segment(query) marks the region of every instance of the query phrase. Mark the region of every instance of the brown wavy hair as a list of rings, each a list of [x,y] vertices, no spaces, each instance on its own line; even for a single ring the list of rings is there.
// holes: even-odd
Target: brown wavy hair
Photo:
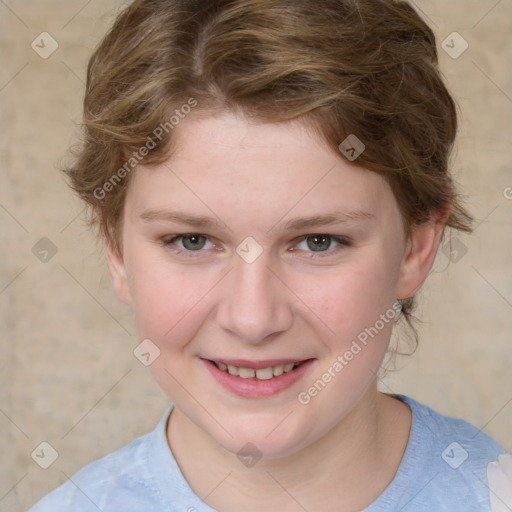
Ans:
[[[329,147],[343,158],[338,148],[348,135],[355,134],[367,147],[354,164],[383,175],[390,185],[400,209],[407,235],[416,226],[428,221],[433,211],[447,214],[446,226],[470,232],[471,218],[459,201],[447,166],[457,128],[456,106],[441,77],[434,34],[408,2],[388,0],[136,0],[123,10],[90,59],[84,103],[83,139],[71,166],[65,170],[71,186],[89,206],[88,222],[99,229],[99,235],[121,253],[120,225],[131,169],[141,160],[146,167],[166,161],[172,149],[174,121],[192,109],[183,107],[195,101],[192,115],[228,110],[237,111],[262,122],[301,120],[318,133]],[[401,302],[403,313],[409,324],[413,298]]]

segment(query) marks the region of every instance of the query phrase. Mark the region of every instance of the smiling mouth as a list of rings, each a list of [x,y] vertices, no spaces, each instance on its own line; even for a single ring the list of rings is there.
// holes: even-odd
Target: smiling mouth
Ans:
[[[269,380],[294,370],[307,361],[303,361],[293,362],[282,365],[270,366],[263,368],[253,369],[255,368],[240,367],[229,364],[223,362],[211,361],[218,369],[233,376],[245,379]]]

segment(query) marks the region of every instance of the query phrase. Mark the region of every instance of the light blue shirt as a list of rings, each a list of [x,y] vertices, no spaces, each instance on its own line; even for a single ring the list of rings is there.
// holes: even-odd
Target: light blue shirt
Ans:
[[[406,396],[393,395],[409,405],[412,411],[412,426],[406,450],[395,477],[386,489],[364,512],[491,512],[486,470],[489,462],[495,461],[504,451],[498,444],[466,421],[444,416]],[[84,467],[64,484],[37,503],[28,512],[217,512],[204,503],[191,489],[181,473],[167,443],[165,426],[172,407],[167,410],[154,431],[135,440],[126,446]]]

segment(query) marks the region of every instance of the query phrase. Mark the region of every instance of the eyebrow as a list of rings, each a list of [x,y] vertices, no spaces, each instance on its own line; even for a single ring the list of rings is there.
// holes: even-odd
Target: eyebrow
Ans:
[[[349,211],[339,211],[323,215],[318,215],[307,217],[303,217],[289,220],[284,226],[284,230],[295,231],[320,226],[340,224],[350,221],[355,221],[359,220],[370,219],[374,217],[372,213],[359,210],[351,210]]]
[[[355,221],[374,218],[374,214],[360,210],[351,210],[349,211],[338,211],[322,215],[316,215],[291,219],[284,225],[283,230],[288,231],[295,231],[320,226],[340,224],[350,221]],[[222,223],[214,217],[200,216],[185,212],[154,209],[150,209],[143,212],[140,217],[144,222],[162,221],[188,225],[203,229],[219,228]],[[269,231],[274,230],[274,226]]]
[[[218,227],[222,224],[218,220],[212,217],[198,216],[188,213],[179,211],[155,210],[151,209],[144,212],[139,216],[144,222],[160,221],[173,222],[175,223],[191,225],[200,228],[205,228]]]

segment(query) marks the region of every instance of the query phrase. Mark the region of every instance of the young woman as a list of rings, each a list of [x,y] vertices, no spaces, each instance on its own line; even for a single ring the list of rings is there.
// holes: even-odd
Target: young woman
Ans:
[[[378,392],[377,378],[396,320],[409,319],[415,296],[426,278],[446,227],[469,231],[471,219],[457,199],[447,165],[457,126],[455,106],[440,76],[433,33],[407,2],[380,0],[137,0],[125,9],[90,60],[84,110],[85,140],[74,167],[67,170],[72,186],[87,203],[105,244],[114,285],[120,298],[132,306],[140,342],[139,354],[172,402],[155,431],[87,467],[35,506],[31,511],[217,511],[221,512],[302,511],[491,511],[491,501],[505,503],[507,486],[493,487],[492,474],[504,475],[510,460],[499,445],[465,421],[444,417],[408,397]]]

